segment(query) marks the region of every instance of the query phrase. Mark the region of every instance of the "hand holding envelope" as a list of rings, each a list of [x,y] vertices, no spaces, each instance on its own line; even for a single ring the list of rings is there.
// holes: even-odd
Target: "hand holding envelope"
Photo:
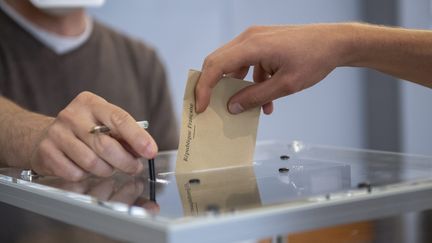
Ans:
[[[227,109],[227,103],[230,97],[237,92],[247,86],[253,83],[228,77],[221,79],[213,90],[209,106],[204,113],[197,114],[195,111],[195,95],[194,90],[201,72],[190,70],[184,96],[182,121],[179,146],[176,167],[176,173],[185,173],[213,169],[231,167],[252,165],[253,157],[255,148],[257,129],[260,112],[260,107],[252,109],[237,115],[230,114]]]
[[[195,87],[201,73],[190,70],[184,97],[183,111],[179,146],[176,164],[176,179],[185,215],[198,215],[212,208],[223,211],[227,211],[237,208],[245,208],[261,203],[258,188],[256,183],[254,169],[252,165],[255,146],[257,129],[260,112],[260,108],[252,109],[237,115],[230,114],[227,109],[227,103],[230,97],[241,89],[253,83],[231,78],[224,78],[220,80],[212,92],[210,103],[205,112],[199,114],[195,113]],[[190,181],[197,181],[197,184]]]

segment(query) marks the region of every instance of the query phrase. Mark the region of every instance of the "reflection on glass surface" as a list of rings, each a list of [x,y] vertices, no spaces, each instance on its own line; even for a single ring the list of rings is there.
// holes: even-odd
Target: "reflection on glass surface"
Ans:
[[[183,207],[184,216],[194,216],[209,213],[215,213],[230,212],[242,209],[257,207],[261,206],[261,202],[254,170],[254,167],[238,167],[227,170],[211,170],[198,173],[180,174],[176,176],[177,185]]]
[[[172,219],[212,214],[222,214],[267,207],[275,205],[291,203],[297,205],[357,196],[380,192],[387,189],[389,185],[411,182],[432,178],[432,157],[412,156],[400,154],[361,150],[355,150],[318,146],[307,146],[297,141],[290,144],[273,142],[263,143],[257,146],[254,167],[224,168],[194,173],[176,175],[174,172],[176,156],[175,152],[163,153],[156,159],[157,183],[149,183],[148,172],[144,171],[140,176],[134,177],[119,173],[110,178],[98,178],[92,177],[80,182],[69,182],[53,177],[37,177],[30,182],[20,179],[20,169],[0,169],[0,180],[11,182],[11,178],[15,178],[14,182],[33,189],[56,193],[61,192],[63,196],[79,201],[99,206],[140,218],[155,216]]]

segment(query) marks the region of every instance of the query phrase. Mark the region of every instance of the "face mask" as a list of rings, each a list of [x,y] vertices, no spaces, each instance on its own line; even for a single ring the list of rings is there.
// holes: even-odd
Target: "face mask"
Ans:
[[[73,9],[79,8],[94,7],[98,7],[102,6],[105,2],[105,0],[30,0],[31,3],[35,6],[41,9],[56,9],[60,10],[72,8]]]
[[[79,8],[41,8],[39,9],[49,15],[53,16],[57,16],[59,17],[68,15],[72,12],[79,10],[81,9]]]

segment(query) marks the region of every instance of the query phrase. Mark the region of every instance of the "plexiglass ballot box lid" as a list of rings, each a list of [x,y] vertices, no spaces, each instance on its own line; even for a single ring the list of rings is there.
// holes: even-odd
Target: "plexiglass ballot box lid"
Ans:
[[[152,184],[148,179],[148,170],[135,177],[119,173],[110,178],[100,178],[92,177],[80,182],[69,182],[53,177],[29,176],[17,169],[0,169],[0,201],[121,240],[145,242],[203,242],[219,242],[258,238],[361,220],[370,219],[417,210],[432,208],[432,157],[374,151],[307,145],[299,141],[289,142],[260,142],[256,147],[255,160],[252,167],[235,167],[184,174],[175,174],[176,151],[162,153],[156,158],[157,182]]]

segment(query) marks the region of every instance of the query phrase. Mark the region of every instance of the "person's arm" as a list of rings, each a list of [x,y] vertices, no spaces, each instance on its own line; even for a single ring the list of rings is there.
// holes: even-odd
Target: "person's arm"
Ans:
[[[30,168],[29,158],[31,157],[32,150],[38,139],[43,132],[52,122],[53,118],[27,111],[6,98],[0,96],[0,134],[2,134],[0,137],[0,165],[24,168]]]
[[[39,174],[46,175],[54,175],[75,181],[85,178],[87,173],[105,177],[111,175],[115,169],[132,174],[140,173],[144,168],[137,157],[153,158],[157,152],[157,147],[152,137],[143,129],[138,126],[133,118],[125,111],[120,108],[109,103],[102,98],[89,92],[82,92],[69,105],[60,112],[56,118],[49,117],[27,111],[5,98],[0,97],[0,152],[0,161],[12,167],[30,168]],[[107,126],[111,129],[110,134],[90,134],[91,127],[102,124]]]
[[[208,56],[203,64],[202,73],[195,90],[197,112],[203,112],[209,104],[211,90],[224,74],[239,78],[244,78],[250,66],[254,67],[253,77],[256,84],[242,90],[233,96],[227,105],[230,112],[236,114],[253,107],[263,106],[264,113],[269,114],[273,111],[272,100],[294,93],[312,86],[323,79],[333,70],[337,67],[344,66],[367,67],[432,88],[432,31],[403,29],[354,23],[344,24],[322,24],[291,26],[274,26],[252,27]]]
[[[352,24],[353,38],[348,48],[350,55],[340,66],[345,66],[368,67],[394,76],[403,79],[414,82],[427,87],[432,88],[432,31],[426,30],[418,30],[369,25],[359,24]]]

